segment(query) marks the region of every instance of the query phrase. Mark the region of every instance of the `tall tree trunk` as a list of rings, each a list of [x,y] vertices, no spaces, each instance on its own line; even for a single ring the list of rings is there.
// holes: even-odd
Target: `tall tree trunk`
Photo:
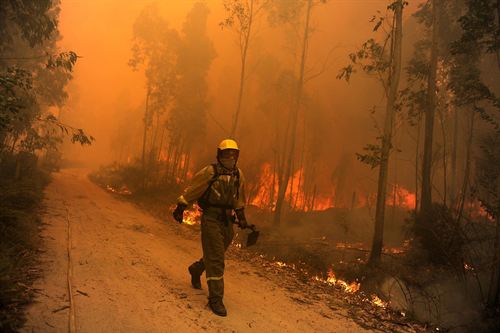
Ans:
[[[235,137],[238,124],[242,101],[243,94],[244,90],[245,76],[246,64],[248,48],[251,32],[253,22],[254,0],[250,0],[250,5],[248,23],[248,28],[245,32],[243,44],[243,48],[241,50],[241,62],[240,81],[238,97],[237,106],[233,119],[233,122],[230,135],[233,139]]]
[[[299,80],[298,78],[295,100],[292,107],[290,141],[290,146],[288,151],[285,149],[286,158],[284,168],[283,183],[280,183],[276,206],[276,209],[274,217],[274,225],[280,225],[281,221],[281,216],[284,200],[289,179],[292,173],[292,163],[295,150],[296,135],[297,129],[298,116],[302,99],[304,80],[304,75],[307,50],[309,35],[310,16],[312,7],[312,0],[308,0],[306,15],[306,20],[304,28],[304,32],[302,50]]]
[[[146,144],[147,140],[148,120],[148,108],[150,92],[150,90],[148,87],[146,98],[146,102],[144,116],[144,130],[143,135],[142,156],[142,161],[143,183],[143,188],[146,188],[146,181],[147,183],[146,176]]]
[[[457,109],[454,110],[453,140],[451,156],[451,173],[450,196],[450,207],[456,209],[457,192],[456,190],[457,186],[456,180],[458,176],[457,171],[457,161],[458,139],[458,114],[459,114]]]
[[[488,294],[487,303],[487,307],[492,310],[496,309],[499,303],[500,293],[500,226],[497,215],[496,220],[496,230],[494,244],[493,264],[491,270],[490,280]]]
[[[272,186],[270,190],[269,206],[271,209],[272,210],[274,203],[275,191],[276,181],[277,163],[277,154],[275,150],[274,152],[274,158],[273,171]]]
[[[389,159],[392,142],[392,135],[396,102],[399,86],[401,67],[402,45],[402,24],[403,2],[404,1],[400,0],[395,8],[394,27],[393,29],[394,37],[391,44],[391,63],[389,77],[389,89],[387,99],[384,129],[384,134],[382,139],[381,158],[379,168],[378,186],[375,219],[375,227],[369,261],[370,266],[380,263],[383,244],[383,237],[386,199]]]
[[[432,189],[431,178],[432,169],[432,155],[435,113],[436,105],[436,83],[438,59],[439,18],[440,13],[439,8],[439,0],[432,0],[432,17],[433,25],[430,66],[430,69],[427,86],[427,103],[425,115],[424,145],[423,156],[422,179],[421,208],[422,216],[426,216],[430,211],[432,203]]]
[[[497,65],[500,70],[500,49],[499,45],[500,43],[498,39],[499,39],[500,34],[497,32],[495,35],[495,39],[497,47],[495,54],[496,52]],[[500,29],[500,0],[497,0],[496,6],[497,16],[497,29]]]
[[[463,215],[469,182],[471,170],[472,147],[474,130],[475,112],[474,110],[470,110],[470,122],[469,135],[467,139],[466,156],[464,175],[461,192],[457,217],[457,228],[459,227]]]
[[[420,147],[420,143],[421,127],[422,121],[421,116],[418,117],[417,128],[416,148],[415,157],[415,211],[416,213],[419,209],[419,168],[420,160],[419,162]]]
[[[447,144],[445,121],[443,113],[443,110],[438,110],[438,112],[440,124],[443,143],[443,205],[446,206],[447,204],[447,194],[448,190],[447,181],[448,172],[447,155]]]

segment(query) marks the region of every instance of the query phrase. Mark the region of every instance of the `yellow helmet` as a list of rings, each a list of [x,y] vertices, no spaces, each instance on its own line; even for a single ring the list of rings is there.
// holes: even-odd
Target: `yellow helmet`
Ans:
[[[218,147],[218,150],[223,151],[221,150],[232,149],[240,151],[237,144],[236,141],[235,141],[231,139],[226,139],[222,141],[221,142]]]

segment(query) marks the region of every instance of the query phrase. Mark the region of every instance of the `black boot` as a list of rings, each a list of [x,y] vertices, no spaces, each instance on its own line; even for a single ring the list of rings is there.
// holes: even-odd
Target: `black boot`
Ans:
[[[196,266],[196,263],[190,266],[189,266],[188,270],[191,275],[191,283],[194,289],[202,289],[201,282],[201,276],[202,272],[200,273]]]
[[[222,301],[222,299],[217,299],[213,300],[210,300],[208,304],[213,313],[219,316],[223,316],[223,317],[227,316],[227,312],[225,307]]]

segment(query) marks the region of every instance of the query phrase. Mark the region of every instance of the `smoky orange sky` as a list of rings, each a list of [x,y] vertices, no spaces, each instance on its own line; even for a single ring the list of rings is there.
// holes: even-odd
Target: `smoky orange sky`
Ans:
[[[63,120],[73,125],[83,128],[97,139],[91,147],[73,147],[66,153],[68,158],[85,162],[92,167],[113,161],[116,157],[111,146],[113,135],[117,130],[117,123],[126,119],[141,123],[146,94],[144,73],[140,71],[135,72],[126,64],[131,57],[132,27],[141,10],[153,1],[131,0],[127,1],[111,0],[62,0],[59,26],[62,38],[59,44],[61,49],[72,50],[81,56],[74,71],[74,78],[67,88],[69,99],[62,111]],[[322,75],[306,84],[306,92],[321,105],[323,112],[323,125],[329,128],[322,142],[332,151],[324,156],[333,164],[344,154],[355,161],[355,152],[360,152],[365,144],[373,141],[377,135],[369,110],[375,105],[383,107],[383,97],[378,83],[362,74],[357,74],[349,84],[336,78],[340,68],[348,63],[348,54],[356,50],[366,40],[377,35],[372,32],[373,24],[368,20],[379,11],[384,12],[390,1],[380,0],[329,0],[326,4],[316,7],[312,14],[313,29],[307,61],[307,69],[313,72],[321,68],[333,47],[327,68]],[[210,11],[207,26],[208,34],[213,42],[217,55],[212,63],[208,77],[210,114],[222,125],[229,129],[232,114],[236,106],[239,74],[239,54],[235,32],[218,26],[225,16],[221,0],[207,0]],[[250,47],[249,68],[265,54],[272,54],[279,59],[287,59],[288,46],[277,28],[271,28],[263,16],[256,28],[256,33]],[[191,0],[165,0],[157,1],[161,14],[169,23],[170,27],[180,30],[187,13],[197,1]],[[244,96],[241,128],[245,128],[245,119],[259,116],[255,106],[259,97],[252,93],[253,74],[250,68],[247,79],[249,92]],[[266,138],[258,137],[258,128],[239,133],[242,149],[242,162],[245,163],[245,152],[266,144]],[[226,135],[209,116],[207,139],[199,144],[205,147],[214,147],[207,152],[207,156],[213,156],[216,145]],[[406,19],[416,10],[418,1],[411,1],[405,12]],[[375,183],[375,174],[367,172],[362,177],[368,177],[370,182]],[[137,136],[136,143],[141,143],[140,132],[131,132],[130,136]],[[353,162],[353,168],[368,169],[358,162]],[[410,53],[413,47],[407,42],[404,53]],[[415,31],[404,31],[407,37]]]

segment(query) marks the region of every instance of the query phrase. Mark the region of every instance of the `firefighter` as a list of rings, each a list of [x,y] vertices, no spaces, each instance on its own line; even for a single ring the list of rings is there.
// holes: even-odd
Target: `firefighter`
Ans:
[[[244,209],[245,197],[243,174],[237,166],[237,162],[239,155],[239,149],[237,144],[234,140],[226,139],[219,144],[217,151],[217,163],[205,167],[194,176],[191,183],[177,200],[177,206],[173,213],[174,219],[182,224],[183,213],[187,206],[196,201],[202,210],[201,223],[201,233],[203,256],[199,261],[193,263],[188,269],[191,276],[192,286],[197,289],[201,289],[201,275],[206,269],[206,278],[209,292],[208,305],[215,314],[221,316],[226,316],[227,312],[223,303],[224,285],[224,255],[234,236],[233,223],[237,221],[238,225],[243,229],[249,226],[245,217]]]

